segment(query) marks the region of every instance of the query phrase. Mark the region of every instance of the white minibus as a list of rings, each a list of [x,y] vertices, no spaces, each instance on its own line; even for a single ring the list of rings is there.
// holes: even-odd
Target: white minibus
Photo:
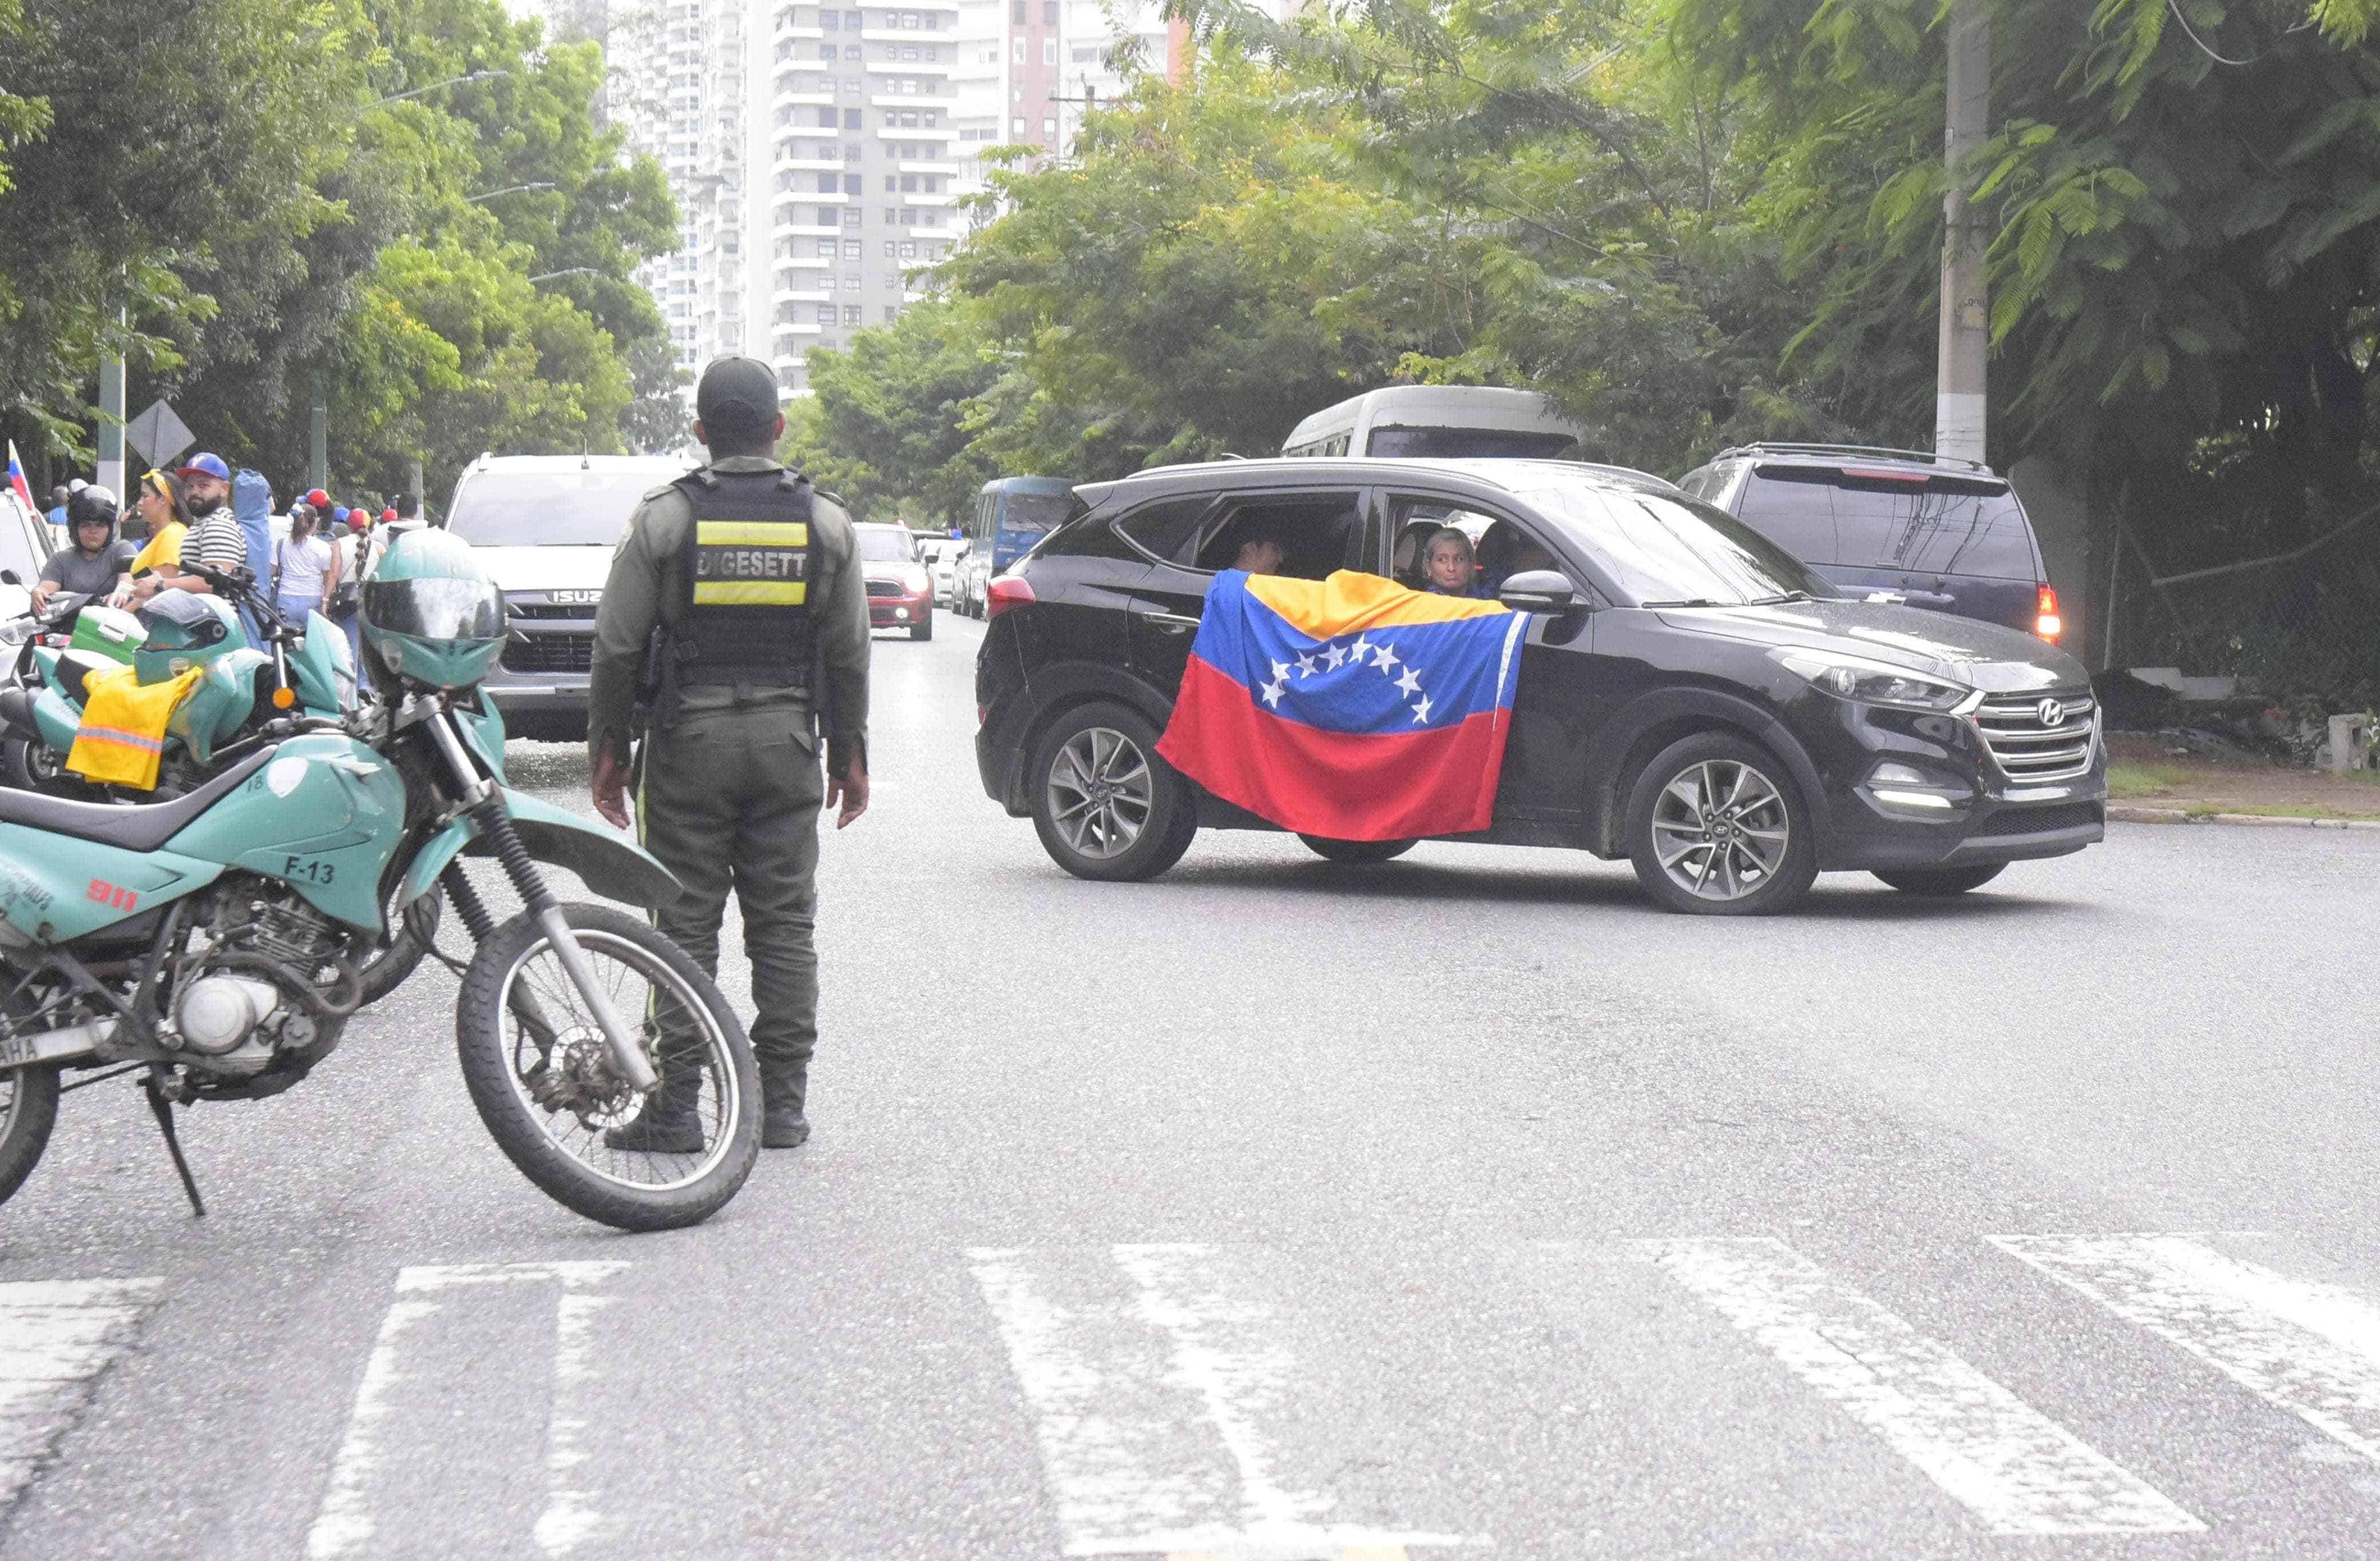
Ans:
[[[1557,413],[1544,396],[1536,392],[1481,386],[1396,386],[1368,392],[1318,411],[1302,421],[1284,442],[1282,456],[1367,456],[1372,457],[1585,458],[1585,427]]]

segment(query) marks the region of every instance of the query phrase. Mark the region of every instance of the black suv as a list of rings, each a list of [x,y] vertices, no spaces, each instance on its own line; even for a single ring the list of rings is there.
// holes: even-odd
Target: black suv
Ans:
[[[2008,481],[1980,463],[1921,452],[1822,445],[1769,443],[1729,449],[1679,481],[1684,493],[1730,512],[1851,594],[1890,593],[1914,605],[2004,625],[2055,641],[2061,630],[2058,609],[2030,521]]]
[[[1075,514],[991,588],[978,669],[978,762],[985,789],[1014,816],[1031,816],[1052,860],[1086,879],[1147,879],[1179,860],[1197,827],[1270,827],[1172,771],[1153,752],[1185,669],[1208,583],[1253,526],[1288,538],[1282,574],[1319,578],[1337,568],[1406,574],[1417,537],[1449,523],[1476,534],[1481,565],[1507,604],[1532,614],[1492,828],[1458,839],[1583,848],[1605,858],[1629,857],[1650,895],[1677,910],[1726,913],[1779,910],[1799,899],[1819,870],[1864,870],[1918,895],[1957,893],[1985,883],[2010,860],[2069,854],[2103,838],[2106,760],[2085,670],[2058,648],[2012,629],[1846,596],[1734,518],[1643,474],[1563,462],[1304,458],[1174,467],[1077,489]],[[1413,844],[1307,840],[1334,861],[1385,860]]]

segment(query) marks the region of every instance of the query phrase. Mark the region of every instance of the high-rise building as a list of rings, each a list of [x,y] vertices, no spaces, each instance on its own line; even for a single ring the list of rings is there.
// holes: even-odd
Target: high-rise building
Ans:
[[[948,253],[963,234],[962,197],[983,189],[982,150],[1016,143],[1062,152],[1088,108],[1126,90],[1118,59],[1129,54],[1147,70],[1173,69],[1181,42],[1155,0],[903,0],[898,6],[794,4],[783,0],[514,0],[575,33],[603,36],[611,71],[605,110],[663,165],[680,208],[679,250],[639,273],[659,302],[682,365],[692,371],[717,355],[740,352],[773,362],[789,395],[807,389],[806,350],[844,345],[855,330],[888,323],[918,296],[907,278]]]

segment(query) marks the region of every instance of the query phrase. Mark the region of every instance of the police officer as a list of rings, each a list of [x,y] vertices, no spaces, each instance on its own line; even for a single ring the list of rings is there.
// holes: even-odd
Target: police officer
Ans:
[[[709,448],[710,464],[647,494],[616,553],[597,616],[589,719],[594,805],[613,823],[626,828],[631,734],[642,727],[635,766],[642,841],[686,887],[657,917],[659,929],[714,974],[723,910],[731,887],[739,900],[757,1011],[750,1031],[763,1086],[765,1147],[794,1148],[808,1140],[807,1074],[816,1038],[815,875],[820,806],[839,807],[838,828],[866,811],[869,616],[849,516],[770,457],[783,428],[774,372],[758,360],[730,356],[711,362],[698,386],[695,436]],[[671,1079],[663,1055],[664,1082],[635,1121],[606,1135],[613,1148],[692,1153],[704,1146],[693,1108],[698,1079]],[[823,785],[817,749],[823,733],[826,762]]]

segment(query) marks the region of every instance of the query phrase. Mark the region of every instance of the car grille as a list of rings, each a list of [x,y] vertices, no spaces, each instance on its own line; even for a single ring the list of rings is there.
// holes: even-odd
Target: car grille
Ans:
[[[592,620],[597,610],[595,604],[577,605],[545,604],[523,604],[516,602],[507,604],[509,614],[516,618],[552,620]]]
[[[527,674],[554,674],[589,673],[591,669],[593,637],[575,635],[546,635],[507,641],[500,662],[505,670]]]
[[[902,596],[905,592],[896,581],[870,579],[866,581],[866,594],[871,598]]]
[[[2104,823],[2103,806],[2097,802],[2052,804],[2041,806],[2003,809],[1984,819],[1973,833],[1974,837],[2019,835],[2066,830]]]
[[[2085,773],[2091,762],[2097,719],[2095,701],[2086,690],[1987,697],[1973,717],[1994,758],[2011,781],[2024,783],[2064,779]],[[2042,720],[2041,705],[2053,700],[2062,707],[2061,719],[2054,726]]]

